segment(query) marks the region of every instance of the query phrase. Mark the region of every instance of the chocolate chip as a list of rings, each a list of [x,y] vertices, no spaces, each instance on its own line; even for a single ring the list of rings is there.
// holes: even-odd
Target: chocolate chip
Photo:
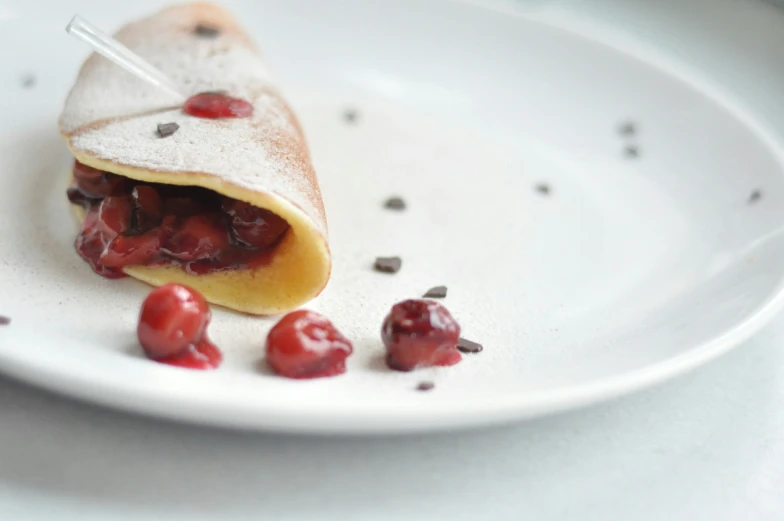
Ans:
[[[628,121],[623,123],[619,125],[618,130],[618,134],[625,136],[632,136],[636,134],[637,130],[635,122]]]
[[[540,183],[535,186],[536,191],[541,194],[544,195],[549,195],[551,190],[550,186],[544,183]]]
[[[629,145],[624,148],[624,154],[627,158],[631,159],[640,157],[640,151],[638,147],[633,145]]]
[[[402,197],[394,196],[387,199],[384,204],[384,208],[395,210],[403,210],[406,208],[406,204]]]
[[[11,322],[11,318],[9,317],[4,316],[0,315],[0,326],[9,325]]]
[[[193,30],[194,34],[200,37],[209,38],[213,38],[217,37],[220,33],[219,29],[211,26],[202,24],[198,24]]]
[[[219,89],[217,90],[213,90],[200,92],[199,94],[204,94],[223,95],[228,95],[228,91],[224,89]]]
[[[464,338],[460,337],[457,345],[457,349],[461,352],[466,353],[478,353],[483,350],[483,346],[480,344]]]
[[[419,391],[430,391],[430,390],[434,389],[435,385],[433,382],[427,381],[423,381],[418,384],[416,388]]]
[[[754,204],[758,202],[762,197],[762,193],[761,190],[753,190],[749,196],[748,200],[748,204]]]
[[[173,135],[179,128],[178,124],[174,122],[159,124],[157,126],[157,131],[160,137],[163,138]]]
[[[359,116],[358,112],[354,109],[346,109],[344,112],[343,117],[345,121],[352,124],[356,122]]]
[[[445,298],[447,295],[447,286],[437,286],[429,289],[423,296],[423,298]]]
[[[29,89],[34,87],[36,83],[36,79],[35,75],[31,74],[27,74],[22,77],[21,82],[22,87],[26,89]]]
[[[402,259],[399,257],[377,257],[375,261],[374,266],[375,270],[380,272],[387,273],[397,273],[400,269],[402,265]]]

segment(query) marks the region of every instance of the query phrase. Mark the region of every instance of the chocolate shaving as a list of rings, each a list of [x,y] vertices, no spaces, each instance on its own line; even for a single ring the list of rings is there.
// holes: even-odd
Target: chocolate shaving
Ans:
[[[758,202],[762,197],[762,193],[761,190],[753,190],[749,196],[748,200],[748,204],[754,204]]]
[[[624,148],[624,154],[628,159],[636,158],[640,156],[640,151],[638,147],[633,145],[629,145]]]
[[[394,196],[387,199],[384,204],[384,208],[395,210],[403,210],[406,208],[406,204],[402,197]]]
[[[375,261],[374,266],[375,270],[380,272],[387,273],[397,273],[400,269],[402,265],[402,259],[399,257],[377,257]]]
[[[419,391],[430,391],[430,390],[434,389],[435,385],[433,382],[427,381],[423,381],[418,384],[416,388]]]
[[[173,135],[179,128],[178,124],[174,122],[169,123],[157,124],[157,130],[159,137],[164,138]]]
[[[219,29],[214,27],[202,24],[198,24],[193,31],[194,34],[200,37],[209,38],[213,38],[217,37],[220,33]]]
[[[344,112],[343,117],[346,122],[351,123],[356,123],[356,122],[358,118],[358,112],[354,109],[346,109]]]
[[[535,186],[536,191],[543,195],[549,195],[551,190],[550,186],[544,183],[540,183]]]
[[[469,353],[473,354],[483,351],[483,346],[480,344],[464,338],[460,336],[457,346],[458,350],[463,353]]]
[[[447,286],[437,286],[429,289],[423,296],[423,298],[445,298],[447,295]]]
[[[637,131],[636,124],[630,121],[629,122],[625,122],[618,126],[618,130],[619,134],[625,136],[631,136],[635,135]]]
[[[4,316],[0,315],[0,326],[2,326],[9,325],[11,322],[11,318],[9,317]]]

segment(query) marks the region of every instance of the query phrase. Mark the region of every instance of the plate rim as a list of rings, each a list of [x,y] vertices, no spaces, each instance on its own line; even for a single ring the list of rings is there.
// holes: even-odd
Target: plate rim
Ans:
[[[739,346],[762,328],[784,307],[784,271],[781,272],[776,287],[750,311],[747,317],[715,337],[674,356],[631,371],[553,390],[509,394],[490,403],[477,401],[464,403],[457,410],[442,404],[440,410],[427,409],[425,416],[420,410],[408,414],[385,411],[383,418],[365,418],[360,423],[350,414],[345,417],[332,411],[323,415],[282,414],[277,409],[257,410],[255,415],[239,416],[236,409],[210,408],[192,398],[185,401],[147,400],[139,389],[117,386],[103,393],[96,393],[89,383],[71,373],[51,374],[21,357],[13,357],[13,351],[0,349],[0,372],[21,381],[65,396],[108,407],[168,420],[235,429],[310,434],[399,434],[482,427],[515,422],[571,410],[623,396],[686,373]],[[446,3],[458,3],[526,19],[575,34],[637,59],[689,85],[719,105],[762,141],[784,169],[784,150],[765,126],[745,108],[742,102],[704,74],[631,38],[608,33],[606,27],[598,28],[590,22],[567,21],[541,16],[508,6],[503,9],[475,0],[442,0]]]

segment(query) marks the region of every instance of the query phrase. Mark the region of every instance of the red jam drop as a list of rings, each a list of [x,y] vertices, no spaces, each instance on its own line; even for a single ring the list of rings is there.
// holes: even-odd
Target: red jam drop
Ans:
[[[68,200],[85,208],[85,220],[75,246],[81,257],[92,266],[94,271],[107,278],[124,277],[123,267],[135,265],[159,266],[178,265],[190,274],[205,274],[228,269],[251,269],[269,263],[277,245],[289,229],[288,222],[271,212],[199,187],[177,186],[138,182],[86,166],[76,161],[74,168],[74,182],[68,191]]]
[[[198,344],[188,346],[186,350],[176,355],[155,360],[161,363],[184,368],[202,370],[218,368],[223,358],[222,351],[204,336]]]
[[[198,369],[208,369],[217,367],[223,357],[217,347],[209,341],[206,335],[206,329],[211,318],[209,307],[203,296],[189,287],[177,284],[168,284],[152,290],[143,303],[137,328],[138,339],[148,358],[168,364]]]
[[[195,117],[212,119],[225,118],[243,118],[251,116],[253,112],[253,105],[247,101],[239,98],[235,98],[219,92],[206,92],[194,95],[186,100],[183,109],[188,114]]]
[[[353,351],[351,342],[337,330],[327,318],[315,312],[304,310],[298,310],[285,315],[269,332],[266,344],[266,361],[276,374],[289,378],[300,379],[335,376],[345,372],[345,360]]]
[[[410,371],[418,367],[441,366],[449,366],[460,362],[462,358],[456,347],[459,339],[460,327],[445,307],[435,301],[412,299],[395,304],[384,321],[381,333],[382,339],[387,351],[386,362],[390,368],[401,371]]]

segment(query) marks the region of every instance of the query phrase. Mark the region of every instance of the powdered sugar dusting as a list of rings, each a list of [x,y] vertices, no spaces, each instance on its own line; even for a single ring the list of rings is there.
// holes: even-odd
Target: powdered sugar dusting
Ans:
[[[250,99],[261,90],[272,86],[270,75],[260,55],[249,40],[223,10],[214,6],[182,6],[169,9],[151,17],[125,26],[114,35],[117,39],[161,71],[176,84],[184,95],[211,90],[225,90],[236,96]],[[93,54],[81,70],[77,84],[69,95],[60,122],[63,132],[72,132],[81,126],[107,118],[131,115],[172,106],[178,101],[119,67],[100,55]],[[221,33],[215,38],[204,38],[194,34],[194,28],[202,22],[215,26]]]
[[[275,105],[277,98],[268,94],[262,94],[256,103],[254,117],[245,119],[211,120],[191,117],[177,109],[114,121],[102,127],[87,130],[72,137],[72,147],[86,150],[103,159],[141,168],[173,173],[180,172],[185,176],[192,171],[219,176],[226,181],[251,190],[270,192],[282,196],[298,206],[316,222],[321,224],[320,210],[312,202],[321,198],[305,175],[297,175],[300,166],[296,158],[270,151],[270,144],[286,140],[295,130]],[[160,138],[155,131],[158,123],[176,122],[180,127],[176,133],[165,139]]]
[[[252,190],[274,193],[297,205],[326,233],[321,198],[304,141],[293,114],[277,92],[261,56],[236,23],[221,9],[215,6],[193,5],[170,8],[145,20],[126,25],[115,35],[120,41],[161,70],[187,95],[208,91],[221,90],[254,103],[254,114],[249,118],[212,120],[190,117],[174,106],[172,98],[98,55],[91,56],[82,68],[76,84],[70,93],[60,119],[61,130],[70,138],[72,147],[102,159],[155,171],[212,174],[227,182]],[[158,123],[177,122],[181,129],[174,135],[163,140],[154,132]],[[203,38],[193,33],[197,24],[206,24],[221,31],[216,38]]]

